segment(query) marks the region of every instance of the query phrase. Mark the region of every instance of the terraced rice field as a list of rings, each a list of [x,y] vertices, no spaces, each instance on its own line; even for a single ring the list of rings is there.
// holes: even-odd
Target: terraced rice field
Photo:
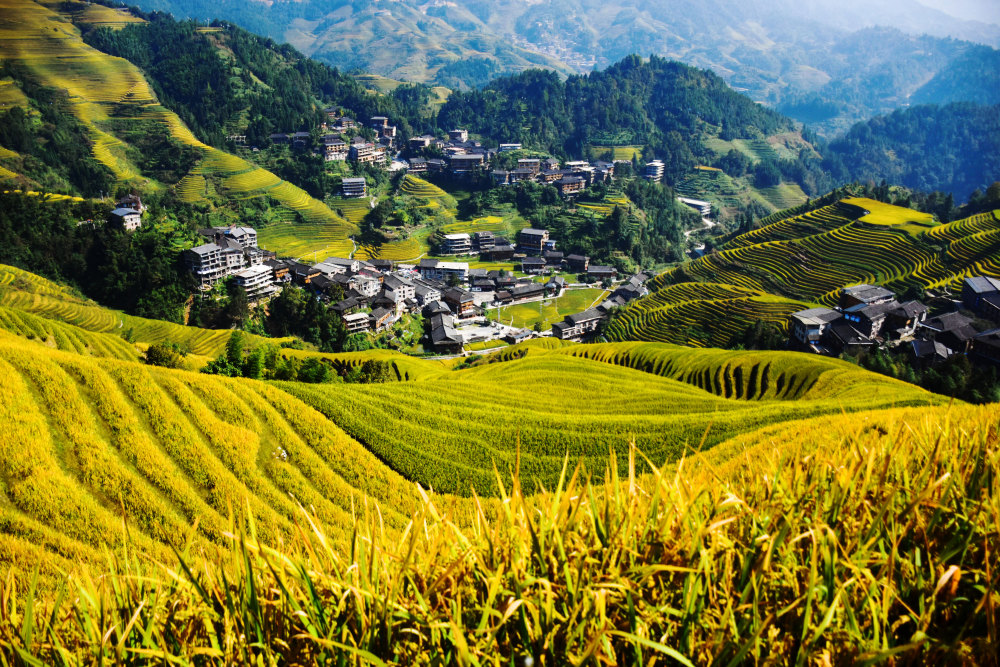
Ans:
[[[126,182],[142,178],[139,169],[128,160],[122,140],[107,131],[106,122],[117,104],[131,104],[146,119],[160,123],[171,137],[202,152],[205,156],[178,187],[181,198],[192,203],[205,197],[205,178],[217,182],[216,192],[209,187],[209,193],[233,198],[268,197],[296,212],[309,223],[324,225],[326,238],[336,237],[342,246],[358,227],[338,216],[324,204],[312,198],[303,190],[240,158],[205,145],[196,138],[177,116],[159,104],[141,72],[125,60],[108,56],[84,44],[71,19],[125,22],[130,21],[122,11],[75,2],[52,5],[58,12],[30,0],[0,0],[0,51],[9,59],[24,66],[46,84],[68,91],[76,115],[91,130],[94,157],[113,171],[118,179]]]
[[[788,314],[815,304],[834,305],[841,287],[862,283],[884,284],[899,292],[911,285],[960,289],[961,279],[969,275],[1000,275],[1000,221],[994,212],[939,226],[924,214],[865,199],[849,198],[831,205],[790,217],[778,216],[761,228],[731,239],[717,252],[657,276],[649,283],[654,294],[627,307],[609,328],[608,337],[614,340],[651,340],[702,346],[723,346],[758,318],[785,327]]]
[[[345,219],[349,222],[355,225],[359,225],[362,220],[371,210],[370,198],[335,198],[330,200],[330,206],[333,210],[342,212]]]
[[[608,152],[612,152],[612,159],[616,161],[621,160],[631,161],[636,158],[641,157],[643,146],[639,145],[623,146],[604,146],[592,145],[592,149],[595,155],[601,155]]]
[[[405,239],[392,241],[376,246],[361,246],[355,255],[357,259],[381,259],[402,262],[410,260],[416,260],[427,253],[428,247],[420,242],[417,238],[412,237]]]
[[[436,490],[463,494],[491,487],[494,467],[507,471],[519,446],[521,475],[554,487],[563,456],[583,460],[591,470],[604,468],[608,448],[624,447],[631,438],[654,461],[673,460],[705,438],[706,447],[765,423],[839,412],[842,405],[865,405],[875,387],[858,384],[857,368],[839,361],[812,372],[812,359],[804,355],[739,355],[723,352],[699,360],[702,353],[669,346],[651,346],[640,355],[636,348],[615,345],[588,359],[590,346],[573,346],[529,355],[523,359],[453,372],[445,379],[403,384],[332,387],[281,384],[281,388],[316,408],[404,475]],[[876,402],[939,403],[943,400],[899,382],[881,386]],[[655,375],[632,368],[657,356],[660,372]],[[377,425],[362,416],[373,411],[387,418]],[[712,392],[675,379],[681,376],[710,388]],[[512,348],[496,353],[509,358]],[[706,418],[713,423],[706,436]]]
[[[767,200],[768,203],[779,210],[784,210],[802,204],[807,201],[808,197],[797,184],[791,184],[784,183],[759,190],[760,195]]]
[[[443,206],[448,209],[454,210],[457,205],[453,197],[439,187],[415,176],[406,174],[402,182],[400,188],[403,193],[412,196],[436,200]]]
[[[290,222],[269,225],[258,230],[258,242],[261,247],[275,252],[282,257],[310,259],[317,256],[319,261],[328,256],[347,257],[355,247],[349,238],[343,237],[341,229],[320,223],[296,223]]]
[[[130,330],[137,341],[147,344],[168,341],[182,345],[195,354],[207,357],[216,357],[224,350],[232,330],[209,330],[184,326],[168,322],[137,317],[102,307],[73,295],[60,286],[12,267],[0,266],[0,306],[61,323],[72,325],[71,336],[82,337],[85,347],[89,339],[75,329],[102,334],[121,339],[122,334]],[[124,349],[116,343],[108,343],[101,337],[101,343],[94,342],[94,349],[111,349],[120,351]],[[52,333],[58,343],[63,331]],[[117,353],[98,355],[122,358]]]

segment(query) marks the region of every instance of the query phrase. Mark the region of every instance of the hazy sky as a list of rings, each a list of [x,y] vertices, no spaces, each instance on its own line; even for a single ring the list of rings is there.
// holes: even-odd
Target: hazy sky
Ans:
[[[934,8],[959,18],[980,21],[1000,25],[1000,0],[917,0],[923,5]]]

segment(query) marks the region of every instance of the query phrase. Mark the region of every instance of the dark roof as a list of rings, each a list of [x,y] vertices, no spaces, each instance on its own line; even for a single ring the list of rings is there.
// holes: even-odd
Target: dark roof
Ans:
[[[892,310],[892,314],[897,315],[901,315],[910,318],[915,317],[922,313],[926,313],[928,309],[926,306],[918,301],[913,300],[900,304],[894,309]]]
[[[588,273],[596,274],[599,273],[615,273],[616,271],[615,267],[600,265],[595,265],[591,264],[588,269]]]
[[[375,321],[377,321],[391,315],[391,311],[381,308],[377,308],[372,311],[371,316]]]
[[[843,289],[843,294],[852,296],[860,300],[866,301],[874,299],[885,298],[891,298],[895,293],[883,287],[867,284],[860,285],[849,287]]]
[[[520,230],[519,234],[523,236],[542,236],[548,233],[547,230],[542,229],[530,228],[525,228]]]
[[[940,332],[949,331],[955,331],[967,328],[971,328],[972,320],[959,312],[953,312],[949,313],[945,313],[929,319],[922,323],[924,327]]]
[[[526,257],[521,260],[521,265],[528,264],[538,265],[542,266],[546,264],[545,259],[537,257]]]
[[[859,332],[846,322],[839,322],[831,325],[829,332],[846,345],[872,345],[872,340]]]
[[[950,355],[950,351],[947,347],[940,343],[933,341],[919,339],[911,341],[911,345],[914,356],[918,358],[924,358],[936,356],[946,360]]]
[[[509,290],[513,298],[521,298],[535,294],[542,294],[545,290],[545,286],[540,283],[533,283],[526,285],[519,285]]]
[[[975,276],[965,278],[964,283],[974,292],[978,294],[995,292],[1000,291],[1000,279],[987,276]]]
[[[589,321],[596,319],[600,319],[602,316],[601,312],[595,308],[591,308],[581,312],[566,316],[566,320],[574,325]]]

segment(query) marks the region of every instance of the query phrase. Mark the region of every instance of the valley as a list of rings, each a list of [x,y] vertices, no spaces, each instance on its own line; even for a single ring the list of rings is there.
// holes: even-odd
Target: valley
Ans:
[[[781,2],[764,12],[713,1],[667,17],[662,3],[354,3],[215,3],[157,0],[136,8],[72,0],[0,0],[0,665],[168,664],[229,665],[993,664],[997,644],[1000,355],[1000,120],[991,86],[995,50],[946,36],[997,43],[996,25],[961,21],[922,5],[869,8],[849,0],[818,21],[814,9]]]

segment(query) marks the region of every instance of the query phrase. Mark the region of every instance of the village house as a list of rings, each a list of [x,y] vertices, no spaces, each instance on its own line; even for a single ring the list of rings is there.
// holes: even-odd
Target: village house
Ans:
[[[345,198],[354,198],[365,197],[367,194],[367,187],[366,180],[362,177],[342,178],[342,193]]]
[[[342,316],[346,329],[350,334],[367,332],[371,330],[371,319],[369,313],[359,312],[348,314]]]
[[[467,262],[447,262],[431,259],[422,259],[416,268],[423,278],[445,282],[451,279],[457,280],[464,283],[468,281],[469,266]]]
[[[243,289],[249,302],[255,302],[272,296],[278,290],[273,281],[273,274],[270,268],[264,265],[256,265],[237,271],[233,275],[237,285]]]
[[[971,319],[957,312],[943,314],[924,320],[920,325],[920,332],[922,336],[943,344],[954,353],[965,354],[970,350],[972,341],[979,332],[974,327]]]
[[[468,142],[468,131],[464,129],[455,129],[450,131],[449,132],[449,139],[453,141],[460,142]]]
[[[895,299],[895,293],[883,287],[865,284],[844,288],[841,292],[839,302],[840,307],[845,310],[856,306],[869,306],[887,303]]]
[[[508,152],[517,150],[521,150],[523,144],[519,143],[500,143],[498,149],[499,152]]]
[[[272,259],[264,262],[264,265],[268,267],[272,272],[272,280],[277,284],[283,285],[291,282],[292,279],[289,270],[288,262],[282,260]]]
[[[486,159],[484,153],[470,153],[451,156],[449,163],[452,171],[456,173],[466,173],[476,171],[480,169],[484,166]]]
[[[214,243],[210,243],[192,248],[184,252],[184,261],[188,268],[195,276],[199,283],[200,288],[204,290],[209,289],[229,274],[228,266],[221,247]]]
[[[292,262],[289,266],[290,272],[295,283],[301,285],[306,285],[310,284],[311,280],[321,275],[321,271],[311,266],[298,262]]]
[[[453,234],[444,234],[442,238],[439,246],[441,254],[454,255],[467,255],[472,253],[472,243],[471,236],[467,233],[455,233]]]
[[[431,344],[438,353],[447,354],[461,354],[464,343],[464,337],[454,328],[454,319],[448,314],[435,314],[430,319],[429,323]]]
[[[546,269],[546,263],[544,259],[537,257],[526,257],[521,260],[521,272],[528,274],[542,274]]]
[[[962,302],[966,308],[985,318],[1000,323],[1000,278],[985,276],[966,277],[963,282],[962,293]]]
[[[110,211],[110,222],[122,227],[127,231],[134,231],[140,228],[142,224],[140,211],[130,208],[120,207]]]
[[[518,249],[522,252],[532,255],[541,256],[549,241],[549,231],[542,229],[526,228],[520,230],[518,237]]]
[[[357,163],[369,163],[384,162],[384,151],[374,144],[362,141],[358,143],[352,143],[349,150],[349,159]]]
[[[818,307],[795,312],[790,316],[791,332],[792,338],[804,348],[814,348],[820,345],[830,325],[841,318],[841,313],[828,308]]]
[[[444,286],[437,282],[423,279],[414,279],[412,282],[414,289],[414,299],[420,306],[424,306],[432,302],[438,301],[442,298],[441,290]]]
[[[415,157],[408,160],[408,171],[415,174],[428,172],[427,159]]]
[[[474,314],[475,306],[475,300],[473,294],[459,288],[449,288],[443,292],[443,301],[450,306],[455,314],[460,317],[468,317]]]
[[[573,272],[584,273],[588,270],[590,258],[582,255],[571,254],[565,257],[565,261],[568,269]]]
[[[591,308],[582,312],[566,316],[562,322],[558,322],[552,325],[552,332],[555,337],[561,340],[580,341],[588,334],[597,330],[603,317],[601,312],[595,308]]]
[[[491,261],[509,261],[513,259],[515,252],[515,248],[509,244],[506,240],[497,239],[494,246],[490,250],[481,251],[481,257],[486,260]]]
[[[597,265],[589,265],[586,271],[588,278],[592,278],[598,280],[614,280],[617,276],[617,269],[611,266]]]
[[[394,315],[392,311],[381,308],[375,308],[370,315],[372,329],[377,332],[384,330],[392,324]]]
[[[565,256],[561,251],[547,250],[543,252],[544,260],[547,266],[557,268],[561,266]]]
[[[509,290],[513,301],[523,301],[531,299],[545,297],[546,287],[543,283],[528,282],[519,284]]]
[[[662,160],[653,160],[645,165],[644,177],[651,182],[660,183],[662,180],[665,170],[665,166]]]
[[[711,214],[711,202],[684,197],[678,197],[678,201],[692,208],[696,211],[703,217],[709,217]]]
[[[475,232],[472,237],[473,244],[477,251],[481,252],[490,250],[495,247],[495,238],[493,232],[489,231],[482,231],[480,232]]]
[[[563,176],[561,179],[555,182],[555,186],[562,196],[566,196],[581,192],[586,187],[586,183],[585,179],[579,176]]]
[[[976,362],[1000,366],[1000,329],[992,329],[979,334],[975,337],[972,342],[970,354]]]
[[[560,276],[552,276],[545,286],[545,289],[548,294],[552,296],[559,296],[566,287],[566,282],[564,278]]]
[[[534,158],[522,158],[517,160],[517,166],[519,170],[525,170],[533,176],[539,174],[541,170],[541,163],[540,159]]]

